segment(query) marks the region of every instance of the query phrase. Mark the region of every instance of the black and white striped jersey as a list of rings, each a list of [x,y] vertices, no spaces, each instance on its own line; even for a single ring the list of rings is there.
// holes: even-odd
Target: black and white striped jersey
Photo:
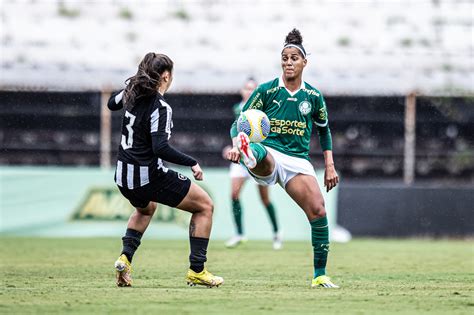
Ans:
[[[137,188],[159,179],[160,174],[169,170],[163,165],[163,160],[177,164],[187,166],[194,166],[197,162],[193,158],[182,153],[171,147],[168,142],[171,136],[173,126],[172,117],[172,108],[158,92],[156,95],[142,97],[138,98],[133,106],[124,106],[122,100],[123,92],[111,95],[108,105],[110,109],[115,110],[125,107],[125,111],[123,116],[121,140],[119,147],[115,177],[115,181],[118,186],[131,189]]]

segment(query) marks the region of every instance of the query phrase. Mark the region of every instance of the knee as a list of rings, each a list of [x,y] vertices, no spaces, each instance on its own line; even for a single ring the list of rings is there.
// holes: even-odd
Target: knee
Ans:
[[[209,196],[202,204],[202,208],[201,211],[205,214],[209,216],[212,216],[214,209],[214,204],[212,200],[211,200]]]
[[[137,208],[137,210],[140,214],[149,216],[153,215],[156,209],[157,205],[155,202],[150,202],[146,208]]]
[[[239,193],[238,191],[234,191],[234,189],[231,193],[231,199],[234,200],[238,200],[239,198]]]
[[[261,200],[265,207],[268,207],[270,203],[270,199],[267,197],[261,197]]]
[[[324,201],[319,201],[315,203],[314,204],[311,208],[311,213],[314,218],[318,218],[326,216],[325,204]]]

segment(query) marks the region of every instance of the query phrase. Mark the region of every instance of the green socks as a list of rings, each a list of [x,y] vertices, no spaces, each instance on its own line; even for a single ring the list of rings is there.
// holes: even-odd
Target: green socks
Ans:
[[[239,235],[243,235],[242,213],[242,208],[239,199],[235,199],[237,200],[232,200],[232,207],[235,224],[236,224],[237,232]],[[275,234],[278,230],[278,226],[276,218],[276,213],[274,207],[272,203],[270,203],[266,208],[268,214],[271,221],[273,231]]]
[[[278,231],[278,226],[276,218],[276,213],[274,207],[272,203],[269,203],[269,204],[266,208],[268,214],[271,221],[272,226],[274,234],[275,233]]]
[[[265,148],[262,144],[258,143],[250,143],[250,147],[255,158],[257,162],[258,163],[259,163],[266,157],[267,153],[266,149]]]
[[[242,208],[239,200],[237,198],[236,200],[232,200],[232,207],[234,218],[235,223],[237,228],[237,231],[239,235],[243,235],[242,215]]]
[[[329,236],[328,221],[326,216],[321,218],[315,219],[310,222],[311,226],[312,238],[312,243],[314,255],[314,278],[325,274],[325,269],[327,261],[327,257],[329,249]]]

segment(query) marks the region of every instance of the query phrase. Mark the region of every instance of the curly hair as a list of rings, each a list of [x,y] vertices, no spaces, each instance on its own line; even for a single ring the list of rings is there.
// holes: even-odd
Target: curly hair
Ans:
[[[285,39],[285,45],[292,44],[301,46],[303,42],[303,38],[300,32],[300,31],[295,28],[293,30],[289,32]]]
[[[302,44],[303,43],[303,39],[301,34],[300,31],[295,28],[293,30],[289,32],[285,39],[285,42],[283,50],[286,48],[290,47],[294,47],[298,49],[303,58],[306,58],[306,52]]]
[[[151,52],[146,54],[140,63],[136,74],[126,80],[127,85],[124,92],[124,101],[127,107],[133,107],[138,98],[153,95],[157,93],[156,88],[161,85],[162,77],[161,79],[162,74],[166,71],[172,72],[173,68],[173,61],[167,56],[163,54],[158,54]]]

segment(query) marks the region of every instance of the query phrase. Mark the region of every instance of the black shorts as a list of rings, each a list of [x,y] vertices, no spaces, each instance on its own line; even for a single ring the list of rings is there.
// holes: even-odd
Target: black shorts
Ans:
[[[182,201],[189,191],[191,184],[190,179],[183,175],[170,169],[166,173],[162,173],[148,184],[144,186],[131,190],[130,189],[118,186],[120,191],[125,198],[127,198],[134,207],[145,208],[149,203],[151,201],[157,202],[171,207],[175,207]]]

